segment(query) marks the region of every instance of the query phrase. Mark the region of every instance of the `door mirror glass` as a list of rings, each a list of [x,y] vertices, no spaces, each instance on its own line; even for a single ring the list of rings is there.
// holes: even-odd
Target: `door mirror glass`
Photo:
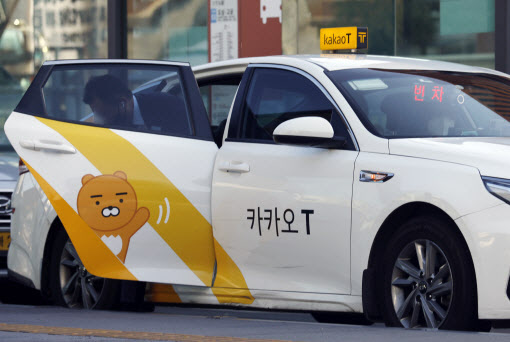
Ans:
[[[331,125],[326,119],[319,117],[311,117],[304,117],[288,120],[278,125],[273,132],[273,138],[276,143],[281,144],[304,146],[323,147],[342,147],[345,143],[345,139],[335,139],[333,127]]]

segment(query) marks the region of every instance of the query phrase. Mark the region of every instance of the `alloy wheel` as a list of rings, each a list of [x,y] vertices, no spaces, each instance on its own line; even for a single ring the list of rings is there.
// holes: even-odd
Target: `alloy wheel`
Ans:
[[[452,301],[454,285],[450,265],[444,253],[439,246],[427,239],[420,239],[409,243],[400,253],[393,267],[391,293],[393,305],[397,318],[405,328],[415,328],[419,327],[438,328],[443,324],[448,314]]]
[[[68,307],[73,308],[81,308],[92,309],[97,303],[105,284],[105,279],[93,275],[88,272],[81,261],[72,242],[68,240],[64,247],[61,255],[59,268],[60,282],[60,288],[64,299]]]

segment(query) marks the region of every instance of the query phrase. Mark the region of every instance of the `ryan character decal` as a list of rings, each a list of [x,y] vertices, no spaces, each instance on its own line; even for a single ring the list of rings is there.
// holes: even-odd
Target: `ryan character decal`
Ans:
[[[144,207],[138,208],[138,204],[136,194],[133,188],[127,180],[127,176],[123,171],[118,171],[111,175],[102,175],[96,177],[90,174],[85,175],[82,179],[82,187],[79,192],[77,200],[77,206],[80,217],[84,220],[119,259],[124,263],[129,245],[131,237],[148,221],[150,214],[148,209]]]

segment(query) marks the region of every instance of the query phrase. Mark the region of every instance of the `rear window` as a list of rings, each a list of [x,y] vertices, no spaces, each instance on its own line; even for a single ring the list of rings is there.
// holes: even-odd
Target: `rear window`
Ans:
[[[434,137],[463,137],[468,136],[491,137],[510,137],[510,82],[506,78],[488,74],[461,73],[457,72],[412,70],[352,69],[333,71],[327,73],[346,98],[362,122],[372,133],[385,138]]]
[[[178,67],[159,65],[116,64],[83,64],[54,66],[42,87],[42,94],[44,106],[43,112],[37,115],[64,121],[127,130],[187,136],[192,134],[192,127],[189,112],[186,103],[182,80]]]

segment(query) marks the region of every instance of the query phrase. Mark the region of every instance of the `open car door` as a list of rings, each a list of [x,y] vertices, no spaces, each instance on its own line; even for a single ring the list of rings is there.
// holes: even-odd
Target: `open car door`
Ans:
[[[5,126],[6,133],[11,143],[48,197],[87,270],[99,277],[190,285],[211,286],[215,264],[210,208],[212,168],[217,150],[196,82],[188,64],[164,62],[95,60],[85,61],[48,62],[44,64],[18,106],[10,116]]]

